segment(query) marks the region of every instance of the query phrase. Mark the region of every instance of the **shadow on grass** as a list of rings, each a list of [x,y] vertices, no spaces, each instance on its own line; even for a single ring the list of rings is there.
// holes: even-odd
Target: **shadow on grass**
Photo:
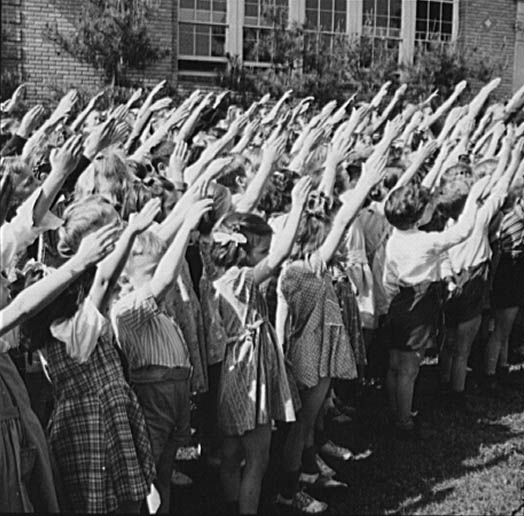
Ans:
[[[456,489],[456,479],[502,465],[514,452],[524,454],[524,432],[511,427],[511,419],[520,415],[524,409],[524,371],[512,372],[511,379],[515,385],[502,400],[482,397],[472,398],[477,414],[462,414],[438,402],[436,397],[437,372],[435,366],[425,366],[421,372],[415,403],[422,416],[436,431],[435,437],[425,442],[405,442],[397,440],[383,421],[385,405],[384,392],[375,390],[366,392],[361,399],[353,422],[345,425],[332,425],[327,428],[328,435],[337,443],[349,447],[355,454],[370,448],[374,453],[366,460],[345,462],[329,460],[329,464],[338,471],[337,478],[349,484],[349,488],[326,491],[311,490],[310,494],[329,503],[328,515],[371,514],[413,514],[432,503],[444,502]],[[176,515],[193,515],[224,514],[218,472],[198,463],[191,463],[186,470],[195,480],[193,489],[174,489],[173,500]],[[291,510],[273,505],[280,479],[280,461],[283,436],[280,431],[274,434],[271,461],[265,480],[259,514],[267,515],[291,514]]]

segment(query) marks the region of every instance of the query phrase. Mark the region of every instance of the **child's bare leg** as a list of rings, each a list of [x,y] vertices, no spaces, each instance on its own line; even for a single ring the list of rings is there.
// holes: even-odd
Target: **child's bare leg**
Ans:
[[[460,323],[457,329],[456,340],[453,357],[453,362],[451,372],[451,387],[454,392],[463,392],[465,388],[465,384],[467,368],[467,364],[472,344],[479,330],[481,322],[481,314],[469,320],[461,323]]]
[[[400,351],[391,349],[389,353],[389,365],[386,377],[386,386],[390,415],[396,419],[398,419],[397,393],[397,381],[399,369]]]
[[[453,352],[457,336],[457,332],[456,328],[450,327],[446,327],[445,339],[441,350],[439,354],[439,366],[440,380],[442,384],[449,384],[451,380],[451,372],[453,360]]]
[[[399,367],[397,379],[396,394],[396,401],[398,409],[398,421],[402,426],[410,423],[412,419],[412,410],[414,390],[415,381],[419,373],[420,365],[424,355],[424,352],[403,351],[399,351]]]
[[[239,437],[224,437],[222,445],[222,459],[220,469],[220,476],[224,494],[224,498],[227,503],[238,502],[240,489],[240,476],[241,470],[240,465],[243,457],[242,444]]]
[[[505,360],[507,364],[507,349],[510,335],[514,322],[519,310],[518,306],[505,309],[497,310],[495,316],[495,328],[488,341],[485,357],[485,372],[489,375],[495,375],[497,364],[499,361],[499,357],[504,358],[503,348],[506,348],[505,353]]]
[[[247,432],[241,436],[241,440],[246,460],[246,464],[241,479],[240,485],[239,508],[240,515],[253,515],[257,514],[263,478],[266,471],[269,460],[270,445],[271,437],[271,425],[259,425],[254,430]]]
[[[302,456],[304,449],[307,445],[313,446],[315,424],[317,416],[321,409],[322,405],[329,390],[330,382],[330,378],[324,378],[314,387],[300,391],[302,406],[301,410],[298,412],[296,421],[292,424],[284,446],[283,457],[283,463],[288,476],[284,481],[282,486],[281,493],[285,498],[291,498],[295,493],[297,487],[298,479],[302,463]]]

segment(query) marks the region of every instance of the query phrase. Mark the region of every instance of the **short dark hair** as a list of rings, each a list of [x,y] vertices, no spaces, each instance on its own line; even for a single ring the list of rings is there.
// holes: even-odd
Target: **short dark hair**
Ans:
[[[430,200],[429,190],[413,183],[409,183],[390,192],[385,204],[385,215],[388,221],[395,227],[401,230],[405,230],[411,228],[422,216]]]
[[[457,219],[464,207],[471,185],[471,180],[462,176],[457,176],[449,181],[445,181],[441,187],[437,197],[437,202],[440,212],[447,218]]]

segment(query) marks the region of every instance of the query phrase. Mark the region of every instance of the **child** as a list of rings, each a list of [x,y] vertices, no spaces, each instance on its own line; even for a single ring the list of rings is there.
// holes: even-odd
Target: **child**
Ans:
[[[0,512],[58,512],[59,508],[56,495],[46,438],[36,416],[32,410],[27,392],[21,378],[7,352],[10,349],[18,345],[16,334],[8,332],[32,316],[40,310],[88,268],[97,262],[111,250],[115,235],[114,229],[103,228],[87,238],[74,257],[52,274],[23,291],[13,302],[9,303],[9,294],[6,287],[7,280],[0,275],[0,336],[0,385],[0,435],[2,436],[0,448],[0,485],[7,488],[0,500]]]
[[[499,180],[478,212],[476,224],[472,235],[461,244],[450,249],[449,256],[452,271],[458,287],[452,297],[445,305],[446,333],[446,341],[441,354],[442,382],[451,382],[452,401],[460,408],[465,409],[465,385],[468,360],[472,344],[480,327],[482,313],[488,300],[489,290],[488,276],[491,257],[491,249],[489,243],[489,229],[490,223],[497,211],[501,208],[514,175],[520,162],[521,150],[518,145],[514,148],[513,159],[505,171],[512,142],[507,137],[503,144],[502,153],[494,178],[499,177]],[[448,226],[452,226],[460,212],[461,205],[466,197],[468,185],[466,181],[461,192],[456,181],[446,187],[448,195],[447,212],[452,217]]]
[[[270,252],[272,230],[268,225],[256,215],[235,213],[225,216],[213,231],[214,243],[210,255],[222,274],[214,283],[219,299],[219,311],[228,339],[222,366],[218,398],[219,402],[218,415],[219,427],[224,436],[221,475],[226,500],[230,505],[230,514],[234,514],[237,502],[241,515],[257,514],[262,481],[268,462],[272,419],[290,421],[294,419],[294,408],[281,350],[278,346],[268,319],[266,306],[258,286],[270,277],[290,252],[310,186],[310,179],[304,178],[297,183],[293,193],[293,206],[286,225]],[[244,455],[246,462],[243,472],[240,465]]]
[[[135,237],[150,225],[160,209],[158,201],[154,200],[147,204],[125,229],[113,253],[100,263],[96,270],[84,274],[46,310],[52,338],[46,339],[45,348],[49,375],[56,393],[56,401],[49,425],[49,440],[72,510],[76,512],[107,513],[112,511],[138,512],[149,491],[154,474],[154,467],[144,419],[137,398],[126,382],[107,319],[102,315],[114,284]],[[58,249],[63,257],[75,253],[85,237],[102,226],[119,221],[113,206],[96,196],[70,206],[64,213],[65,225],[60,229]]]
[[[187,213],[182,225],[164,253],[164,241],[149,231],[139,236],[126,267],[126,272],[134,291],[122,297],[113,308],[112,315],[119,342],[128,360],[131,384],[138,397],[146,418],[157,474],[155,483],[161,498],[160,513],[170,513],[170,480],[177,448],[190,436],[190,387],[191,365],[188,349],[180,328],[165,310],[166,296],[173,288],[183,263],[191,231],[196,227],[202,215],[211,208],[211,200],[197,202],[191,211]]]
[[[311,214],[304,220],[294,251],[294,260],[284,268],[279,279],[277,318],[277,332],[291,366],[294,377],[300,389],[302,406],[286,440],[284,452],[285,476],[277,501],[282,504],[292,506],[306,513],[318,513],[327,509],[327,505],[298,490],[299,477],[313,484],[318,478],[318,468],[314,446],[314,434],[315,422],[330,387],[331,378],[352,379],[357,376],[355,360],[341,314],[339,304],[327,266],[337,250],[350,222],[355,218],[368,193],[380,178],[385,166],[385,158],[378,154],[371,157],[350,199],[337,213],[330,231],[327,224]]]
[[[470,192],[463,213],[455,226],[443,232],[422,232],[417,228],[431,218],[430,196],[426,189],[411,183],[393,190],[385,202],[385,213],[389,222],[394,228],[387,244],[384,274],[384,287],[390,303],[387,316],[391,342],[389,369],[386,380],[390,410],[400,437],[423,437],[415,431],[412,413],[412,407],[414,386],[425,351],[429,346],[436,330],[440,308],[439,283],[441,278],[442,254],[447,250],[465,240],[473,231],[477,210],[476,203],[486,182],[476,183]]]
[[[513,208],[503,219],[499,234],[498,243],[501,255],[494,275],[492,297],[492,306],[495,311],[495,327],[488,342],[485,354],[485,375],[484,384],[487,392],[493,393],[499,378],[496,377],[497,367],[502,373],[507,367],[509,337],[520,308],[524,305],[524,201],[521,197],[515,204]],[[504,376],[500,380],[504,380]]]

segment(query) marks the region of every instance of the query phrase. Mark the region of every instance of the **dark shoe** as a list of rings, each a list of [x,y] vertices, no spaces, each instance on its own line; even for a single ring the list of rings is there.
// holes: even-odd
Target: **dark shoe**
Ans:
[[[510,377],[509,366],[503,366],[505,367],[500,367],[497,371],[495,376],[497,381],[500,386],[505,386],[509,384]]]
[[[467,397],[464,391],[458,392],[453,390],[450,399],[450,407],[455,410],[464,414],[473,416],[477,415],[481,412],[472,406]]]
[[[405,428],[397,427],[396,432],[396,437],[401,440],[406,441],[414,441],[416,442],[428,440],[432,438],[436,435],[435,431],[426,425],[418,424],[410,428]]]

